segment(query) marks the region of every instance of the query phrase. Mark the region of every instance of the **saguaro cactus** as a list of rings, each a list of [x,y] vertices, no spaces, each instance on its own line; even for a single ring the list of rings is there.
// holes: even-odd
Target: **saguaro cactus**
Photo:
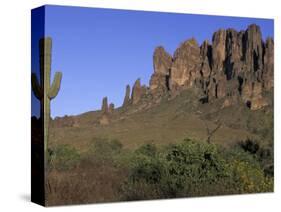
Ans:
[[[35,73],[32,73],[31,79],[33,92],[37,99],[40,101],[41,105],[40,117],[43,119],[44,131],[44,148],[45,156],[47,155],[48,141],[49,130],[50,114],[50,100],[56,97],[59,91],[61,82],[62,74],[61,72],[56,72],[55,75],[54,80],[52,84],[50,84],[51,66],[52,39],[49,37],[40,39],[39,43],[40,59],[40,85],[37,77]],[[46,158],[45,161],[46,163]]]

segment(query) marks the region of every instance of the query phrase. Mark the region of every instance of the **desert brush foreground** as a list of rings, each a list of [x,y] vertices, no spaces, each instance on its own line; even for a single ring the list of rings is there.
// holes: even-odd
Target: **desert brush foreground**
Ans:
[[[236,194],[273,192],[274,172],[273,154],[274,150],[273,139],[273,84],[274,44],[272,38],[262,39],[260,28],[253,24],[244,31],[237,32],[233,29],[221,29],[213,34],[212,44],[205,40],[200,47],[194,38],[185,41],[177,48],[173,56],[169,55],[163,47],[156,47],[153,56],[153,73],[148,86],[142,85],[139,78],[131,89],[127,84],[125,91],[124,104],[116,109],[113,103],[109,103],[106,96],[102,101],[101,110],[88,112],[74,116],[57,117],[50,121],[48,148],[48,162],[46,186],[46,205],[55,205],[154,199]],[[39,121],[34,117],[33,122]]]

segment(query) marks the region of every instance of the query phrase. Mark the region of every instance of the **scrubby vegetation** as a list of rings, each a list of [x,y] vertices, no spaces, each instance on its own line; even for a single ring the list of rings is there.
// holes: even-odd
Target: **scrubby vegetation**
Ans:
[[[174,144],[158,150],[157,153],[151,154],[150,148],[145,148],[149,151],[141,153],[137,150],[134,156],[133,165],[130,169],[129,178],[127,179],[123,188],[124,199],[129,200],[159,198],[168,198],[198,196],[243,193],[265,192],[272,190],[273,182],[271,178],[266,176],[262,169],[261,164],[250,154],[242,149],[237,149],[234,151],[222,149],[215,145],[198,142],[187,139],[179,144]]]
[[[273,192],[273,170],[272,155],[266,147],[261,147],[256,141],[246,140],[231,148],[226,148],[215,144],[187,139],[176,144],[157,146],[150,144],[143,145],[135,150],[125,149],[119,141],[95,138],[91,143],[87,152],[80,153],[76,150],[66,145],[56,147],[52,152],[48,177],[48,204],[68,204],[112,201],[169,198],[248,193],[263,192]]]

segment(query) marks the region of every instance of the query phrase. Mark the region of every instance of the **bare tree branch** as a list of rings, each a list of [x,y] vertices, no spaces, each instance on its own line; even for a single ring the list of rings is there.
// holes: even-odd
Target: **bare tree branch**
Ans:
[[[207,143],[211,144],[209,143],[211,143],[211,139],[213,135],[214,135],[217,130],[218,132],[218,130],[222,125],[221,121],[220,120],[219,118],[216,122],[217,122],[216,126],[215,128],[211,130],[208,125],[206,121],[204,121],[205,127],[206,127],[207,135],[207,141],[206,139]]]

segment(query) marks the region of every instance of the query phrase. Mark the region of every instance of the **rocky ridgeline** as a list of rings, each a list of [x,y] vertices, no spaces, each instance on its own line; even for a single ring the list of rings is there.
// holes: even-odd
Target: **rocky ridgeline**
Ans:
[[[265,93],[273,91],[274,48],[274,43],[272,38],[268,38],[263,42],[259,26],[253,24],[248,27],[246,31],[242,31],[238,32],[233,29],[221,29],[214,33],[212,39],[212,44],[205,40],[200,47],[194,37],[182,43],[176,50],[173,56],[169,55],[163,47],[157,47],[154,52],[153,57],[153,62],[154,72],[151,77],[148,87],[141,85],[140,79],[136,80],[130,97],[130,86],[127,84],[123,107],[139,104],[145,100],[149,99],[153,102],[159,102],[164,95],[175,96],[183,90],[191,88],[197,88],[201,94],[197,99],[203,103],[207,103],[219,99],[225,99],[222,107],[226,107],[235,104],[240,101],[246,104],[250,109],[255,110],[260,109],[269,104],[264,96]]]
[[[180,44],[172,56],[161,46],[155,48],[153,55],[153,65],[154,71],[150,79],[149,86],[142,85],[140,79],[136,80],[132,88],[128,84],[126,87],[124,100],[121,109],[126,111],[130,114],[152,106],[161,102],[164,98],[168,99],[172,99],[185,90],[189,89],[193,90],[202,104],[207,104],[214,101],[219,100],[222,108],[237,104],[241,102],[252,110],[258,110],[272,103],[272,98],[268,98],[273,94],[274,62],[274,42],[272,38],[268,38],[264,41],[261,34],[260,27],[253,24],[248,27],[246,31],[237,31],[233,29],[220,29],[213,34],[211,43],[206,40],[200,46],[194,38],[192,38]],[[113,103],[109,104],[106,96],[102,101],[102,105],[97,124],[103,125],[107,125],[111,122],[116,109]],[[80,122],[77,116],[67,116],[55,119],[56,127],[79,127]],[[127,108],[131,108],[128,112]]]
[[[68,116],[66,115],[62,117],[57,117],[53,120],[51,122],[51,126],[58,128],[65,127],[79,127],[79,118],[75,116]]]
[[[108,125],[110,122],[110,117],[113,113],[115,108],[113,107],[115,107],[113,103],[110,103],[108,106],[108,101],[107,97],[104,97],[102,101],[101,114],[101,118],[100,116],[99,123],[102,125]]]

